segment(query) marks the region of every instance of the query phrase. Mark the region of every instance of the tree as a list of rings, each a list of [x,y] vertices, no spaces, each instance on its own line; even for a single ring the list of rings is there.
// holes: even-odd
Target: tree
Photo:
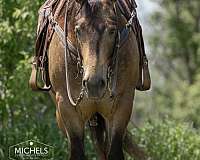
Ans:
[[[199,71],[200,59],[200,9],[199,11],[200,5],[200,1],[196,0],[191,1],[183,0],[159,0],[158,2],[161,8],[160,10],[155,13],[152,17],[152,22],[156,27],[156,31],[160,33],[159,35],[154,35],[151,41],[151,45],[155,54],[159,54],[159,58],[156,63],[161,69],[164,74],[162,75],[166,78],[176,75],[179,80],[186,80],[189,84],[193,84],[197,75]]]
[[[158,6],[152,16],[151,14],[150,25],[152,32],[148,38],[151,52],[150,59],[150,63],[152,79],[152,91],[143,96],[144,93],[140,94],[137,99],[137,104],[140,106],[135,113],[135,116],[140,115],[152,119],[158,119],[167,116],[184,121],[193,121],[196,127],[200,127],[200,117],[198,116],[200,105],[200,92],[198,88],[200,69],[200,1],[198,0],[189,1],[185,0],[156,0]]]

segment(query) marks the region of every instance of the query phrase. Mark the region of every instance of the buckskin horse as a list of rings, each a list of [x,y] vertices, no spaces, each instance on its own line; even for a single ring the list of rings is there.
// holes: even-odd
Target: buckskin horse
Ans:
[[[38,38],[36,42],[37,53],[42,52],[42,56],[36,55],[33,64],[33,69],[30,81],[32,88],[49,91],[56,104],[56,115],[58,124],[61,129],[69,138],[71,151],[70,160],[81,160],[86,159],[84,152],[84,131],[85,125],[89,123],[93,139],[99,155],[102,160],[106,159],[111,160],[124,160],[123,146],[123,142],[131,143],[126,133],[128,123],[131,116],[135,91],[138,86],[143,90],[149,89],[150,79],[148,76],[141,78],[141,71],[143,68],[143,74],[148,73],[147,62],[145,55],[141,56],[141,48],[138,44],[138,30],[133,27],[133,21],[136,15],[134,1],[125,1],[130,3],[132,10],[127,21],[127,17],[122,13],[129,10],[124,10],[122,5],[118,2],[114,0],[49,0],[43,5],[42,20],[39,19],[40,25],[38,29]],[[39,88],[36,83],[37,79],[38,65],[41,70],[43,80],[45,83],[45,88]],[[144,82],[138,85],[142,78]],[[148,84],[145,86],[146,79],[148,79]],[[144,156],[140,156],[140,159],[144,159]]]

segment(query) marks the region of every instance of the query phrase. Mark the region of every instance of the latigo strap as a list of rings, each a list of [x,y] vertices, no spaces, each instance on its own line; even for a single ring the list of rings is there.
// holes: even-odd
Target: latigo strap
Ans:
[[[148,64],[148,60],[145,51],[144,41],[143,39],[142,28],[140,24],[138,19],[136,10],[137,6],[135,0],[118,0],[117,2],[120,9],[122,13],[127,20],[128,22],[129,20],[128,25],[130,25],[134,33],[135,33],[138,45],[138,47],[140,55],[139,76],[139,80],[136,89],[141,91],[145,91],[150,89],[151,85],[151,81],[149,69]]]

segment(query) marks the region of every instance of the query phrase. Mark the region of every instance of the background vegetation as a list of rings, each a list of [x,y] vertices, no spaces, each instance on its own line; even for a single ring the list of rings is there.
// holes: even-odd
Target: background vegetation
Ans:
[[[152,29],[152,34],[148,37],[150,52],[150,62],[153,86],[151,91],[144,93],[138,92],[135,104],[135,110],[133,116],[133,121],[138,127],[131,127],[132,133],[135,137],[139,145],[145,149],[155,160],[200,160],[200,137],[199,133],[200,123],[200,33],[200,0],[195,0],[191,1],[185,0],[156,0],[158,7],[150,18],[150,25]],[[8,147],[14,144],[31,139],[34,139],[54,146],[56,160],[66,159],[68,155],[67,148],[67,143],[57,127],[55,119],[55,108],[49,96],[41,93],[35,93],[30,90],[27,83],[30,75],[30,58],[33,54],[37,16],[37,11],[43,0],[37,0],[33,2],[22,0],[0,0],[0,160],[8,160]],[[86,148],[89,159],[96,159],[91,140],[87,134],[86,141]]]

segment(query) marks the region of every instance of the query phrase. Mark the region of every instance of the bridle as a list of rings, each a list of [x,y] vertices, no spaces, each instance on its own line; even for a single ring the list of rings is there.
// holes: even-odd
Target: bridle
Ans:
[[[71,0],[67,0],[65,4],[66,6],[64,21],[64,32],[52,16],[50,16],[49,20],[51,23],[53,28],[60,38],[61,39],[64,46],[65,67],[66,72],[65,73],[66,78],[67,94],[70,102],[72,106],[77,107],[80,103],[84,97],[86,90],[85,86],[82,84],[81,90],[78,97],[74,100],[72,96],[71,91],[69,80],[69,72],[68,61],[68,57],[73,56],[71,57],[76,57],[77,63],[77,68],[80,68],[80,72],[83,73],[82,68],[83,70],[82,63],[82,59],[78,48],[74,47],[69,39],[65,37],[68,37],[68,29],[67,31],[68,25],[68,17],[69,1]],[[118,71],[119,57],[118,53],[121,45],[121,33],[119,28],[117,28],[113,50],[112,56],[110,62],[111,62],[108,67],[107,76],[107,83],[108,89],[110,93],[110,97],[113,98],[116,96],[117,75]],[[130,29],[130,24],[131,26],[134,17],[136,16],[133,11],[130,19],[124,27],[123,29],[124,31],[129,33]],[[117,17],[118,17],[117,7],[115,3],[114,4],[114,10]],[[73,55],[77,54],[76,55],[76,56]]]

